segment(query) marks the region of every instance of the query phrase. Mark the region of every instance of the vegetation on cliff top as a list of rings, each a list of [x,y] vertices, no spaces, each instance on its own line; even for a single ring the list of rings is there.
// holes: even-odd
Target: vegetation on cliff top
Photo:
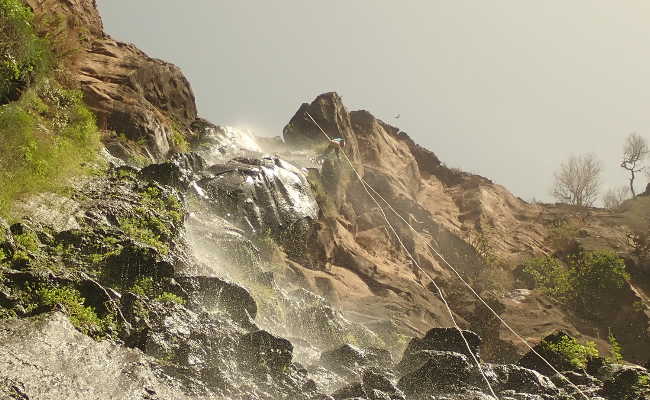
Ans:
[[[99,136],[94,116],[84,105],[82,92],[65,88],[55,80],[53,71],[54,59],[47,40],[38,36],[35,31],[32,12],[18,0],[0,0],[0,138],[0,181],[4,182],[0,189],[0,215],[7,215],[13,202],[24,194],[41,191],[58,189],[70,177],[82,173],[84,164],[96,158],[99,145]]]

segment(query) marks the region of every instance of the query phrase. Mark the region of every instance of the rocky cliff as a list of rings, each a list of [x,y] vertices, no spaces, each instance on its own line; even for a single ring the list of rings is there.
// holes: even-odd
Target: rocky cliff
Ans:
[[[636,199],[617,211],[571,209],[563,206],[529,204],[486,178],[446,167],[433,152],[416,144],[406,133],[365,111],[349,111],[337,93],[326,93],[301,106],[284,129],[282,139],[262,139],[199,119],[190,86],[179,69],[105,35],[94,1],[27,0],[37,14],[59,13],[81,49],[67,67],[71,80],[83,90],[104,131],[105,163],[98,163],[94,174],[73,180],[65,195],[44,192],[16,204],[14,211],[26,217],[0,226],[0,396],[16,399],[128,398],[143,399],[490,399],[492,391],[501,399],[635,399],[648,397],[648,370],[599,356],[585,342],[592,339],[604,355],[610,350],[606,338],[612,330],[622,345],[625,359],[642,365],[650,356],[647,269],[638,234],[634,243],[627,240],[639,216],[647,212],[647,199]],[[518,266],[530,257],[609,248],[625,257],[631,276],[599,318],[588,317],[534,288]],[[442,254],[508,323],[564,374],[556,374],[506,329],[464,288],[449,267],[431,248]],[[322,156],[326,139],[307,113],[331,136],[346,138],[345,157]],[[452,321],[432,280],[441,287],[463,332],[451,328]],[[390,212],[386,202],[392,205],[419,234]],[[376,191],[365,190],[356,173]]]
[[[193,93],[190,84],[178,67],[172,64],[150,57],[133,45],[117,41],[104,33],[101,18],[94,0],[61,1],[57,0],[28,0],[37,17],[44,19],[59,15],[74,54],[68,65],[71,81],[84,91],[86,100],[97,116],[99,127],[106,130],[104,139],[109,149],[124,157],[140,156],[151,161],[164,159],[171,151],[177,150],[192,137],[190,126],[197,118],[197,110]]]

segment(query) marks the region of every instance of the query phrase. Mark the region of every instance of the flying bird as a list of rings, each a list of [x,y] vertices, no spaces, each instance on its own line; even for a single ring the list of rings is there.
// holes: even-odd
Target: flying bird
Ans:
[[[402,114],[397,114],[395,117],[395,119],[399,119],[401,115]]]

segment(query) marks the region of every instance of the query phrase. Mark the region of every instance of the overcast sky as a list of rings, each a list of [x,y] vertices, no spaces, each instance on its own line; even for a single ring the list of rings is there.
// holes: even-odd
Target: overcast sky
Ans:
[[[192,83],[201,115],[215,123],[249,127],[262,135],[278,135],[302,102],[309,102],[320,93],[337,90],[350,110],[364,109],[407,132],[415,141],[434,151],[448,165],[484,175],[523,198],[548,200],[552,176],[559,163],[573,153],[594,152],[605,164],[605,187],[625,185],[625,174],[617,164],[625,136],[634,131],[650,139],[650,2],[643,0],[401,0],[247,0],[98,0],[107,32],[118,39],[136,44],[150,55],[178,64]]]

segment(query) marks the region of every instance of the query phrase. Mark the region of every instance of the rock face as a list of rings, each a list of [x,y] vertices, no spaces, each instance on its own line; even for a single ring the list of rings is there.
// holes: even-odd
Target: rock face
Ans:
[[[195,99],[190,85],[178,67],[166,62],[151,58],[133,45],[117,41],[105,34],[95,1],[87,0],[64,1],[58,0],[36,1],[28,0],[28,4],[34,9],[36,15],[58,13],[67,19],[68,38],[78,38],[81,49],[70,67],[73,78],[84,92],[86,102],[96,114],[100,128],[116,132],[132,142],[146,141],[144,156],[152,160],[163,160],[171,150],[176,150],[177,142],[190,134],[190,127],[197,117]],[[127,155],[129,150],[124,140],[112,140],[107,137],[109,151],[121,155]],[[80,35],[83,30],[89,34]]]
[[[325,137],[307,115],[307,111],[329,135],[345,138],[350,148],[345,149],[361,176],[383,199],[374,194],[381,205],[385,198],[422,236],[416,235],[386,207],[386,213],[407,249],[415,255],[419,268],[407,256],[386,225],[384,217],[344,160],[326,156],[319,171],[312,174],[323,190],[326,201],[318,201],[325,214],[312,238],[311,254],[322,262],[308,263],[309,269],[302,271],[310,290],[337,301],[342,310],[351,309],[357,317],[367,323],[396,321],[403,333],[420,336],[431,326],[450,326],[444,307],[432,293],[431,276],[453,295],[451,301],[463,327],[470,327],[486,338],[483,354],[489,358],[513,362],[528,349],[459,283],[446,265],[426,245],[431,245],[472,284],[511,325],[523,338],[547,336],[550,324],[574,335],[596,342],[601,351],[607,351],[607,327],[595,320],[585,321],[572,310],[561,306],[536,291],[508,290],[514,277],[512,270],[525,259],[554,252],[557,243],[552,238],[563,224],[585,226],[578,245],[585,250],[606,248],[631,254],[624,231],[611,224],[612,213],[588,209],[583,215],[559,206],[529,204],[488,179],[445,166],[435,154],[415,144],[407,134],[364,111],[348,111],[337,94],[327,93],[301,106],[284,130],[284,139],[289,145],[320,150]],[[650,314],[632,306],[647,303],[648,291],[632,281],[617,300],[619,307],[605,317],[621,342],[641,362],[648,358]],[[636,212],[648,212],[639,199],[639,204],[619,216],[632,223]],[[635,281],[646,282],[645,268],[636,268]],[[420,315],[415,309],[428,311]],[[495,288],[499,295],[490,295]]]
[[[227,215],[231,221],[242,228],[262,233],[267,232],[277,235],[282,231],[287,232],[300,231],[309,227],[310,223],[317,219],[319,209],[309,183],[303,173],[292,165],[278,158],[265,157],[261,159],[252,159],[236,158],[224,164],[216,164],[209,167],[208,172],[212,175],[199,181],[198,184],[210,198],[211,205],[222,215]]]
[[[12,388],[16,399],[70,400],[79,398],[82,393],[85,398],[100,399],[159,399],[164,398],[189,399],[180,389],[158,377],[154,359],[146,356],[139,351],[104,342],[97,342],[76,330],[62,313],[56,313],[37,319],[31,319],[3,322],[0,331],[0,362],[3,379],[12,381]],[[0,390],[2,397],[11,395]],[[70,368],[74,368],[75,373],[71,373]]]
[[[69,60],[70,78],[83,90],[105,133],[104,141],[111,153],[134,165],[133,157],[162,161],[139,170],[109,156],[110,169],[74,183],[70,200],[48,193],[23,201],[20,210],[31,217],[10,226],[0,219],[0,395],[12,398],[272,399],[354,399],[358,400],[489,399],[491,395],[484,378],[502,399],[575,399],[583,397],[634,400],[648,396],[648,372],[645,368],[590,361],[587,374],[562,357],[544,354],[571,382],[567,382],[529,353],[516,366],[512,363],[523,348],[464,289],[432,246],[483,294],[491,293],[489,303],[525,337],[541,337],[553,325],[574,336],[607,335],[606,327],[579,318],[544,295],[525,289],[506,291],[497,285],[512,275],[492,261],[498,259],[516,263],[533,254],[549,254],[556,250],[546,239],[568,212],[558,207],[528,204],[485,178],[446,167],[434,153],[416,144],[407,134],[364,111],[348,111],[337,93],[326,93],[302,105],[283,131],[283,140],[256,140],[250,133],[215,125],[198,117],[190,85],[176,66],[151,58],[132,45],[119,42],[104,34],[94,0],[26,0],[38,15],[64,13],[70,40],[82,46],[77,58]],[[624,298],[607,319],[633,357],[645,361],[649,355],[647,292],[640,272],[628,284]],[[611,215],[592,210],[580,219],[592,221],[580,232],[579,248],[590,249],[602,244],[629,252],[624,229],[611,228]],[[326,138],[310,117],[331,137],[344,138],[352,166],[376,191],[365,190],[344,158],[322,156]],[[444,292],[463,331],[462,335],[452,325],[440,296]],[[398,210],[421,237],[385,207],[384,199]],[[191,143],[198,152],[177,154]],[[263,154],[264,145],[283,155]],[[647,262],[639,258],[637,273]],[[482,359],[506,363],[486,364]]]

